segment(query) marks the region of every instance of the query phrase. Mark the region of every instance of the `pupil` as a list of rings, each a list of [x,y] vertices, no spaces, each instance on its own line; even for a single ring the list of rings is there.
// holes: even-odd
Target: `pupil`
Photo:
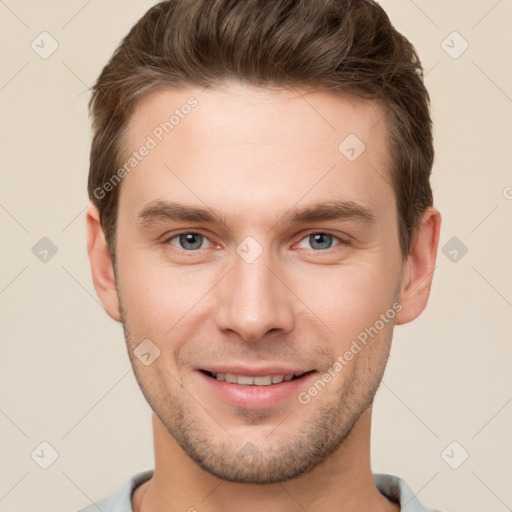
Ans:
[[[190,233],[180,235],[180,243],[184,249],[189,250],[197,249],[201,247],[202,243],[202,235]]]
[[[329,234],[323,233],[320,233],[316,234],[310,235],[310,239],[311,245],[313,248],[324,249],[330,248],[332,244],[332,236]],[[315,248],[315,244],[317,244],[316,246]]]

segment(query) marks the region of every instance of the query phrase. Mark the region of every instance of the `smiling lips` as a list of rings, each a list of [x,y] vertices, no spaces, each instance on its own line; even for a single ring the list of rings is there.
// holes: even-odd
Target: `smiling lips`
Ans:
[[[232,365],[221,364],[201,369],[201,372],[217,380],[245,386],[266,386],[294,380],[314,370],[304,369],[304,368],[279,365],[268,366],[260,368],[250,368],[240,365]]]
[[[273,374],[254,376],[224,372],[213,372],[203,371],[209,376],[219,381],[224,381],[246,386],[266,386],[274,384],[279,384],[285,381],[289,381],[302,376],[306,372],[301,372],[297,374]]]
[[[280,406],[284,402],[292,399],[309,380],[314,378],[316,371],[295,367],[277,366],[255,369],[239,366],[220,365],[207,369],[198,369],[198,373],[207,390],[225,403],[237,408],[250,409],[266,409]]]

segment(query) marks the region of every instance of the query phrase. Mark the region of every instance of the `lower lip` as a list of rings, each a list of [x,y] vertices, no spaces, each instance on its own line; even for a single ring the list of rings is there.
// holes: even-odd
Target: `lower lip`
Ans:
[[[299,378],[277,384],[273,384],[265,386],[251,385],[241,385],[218,380],[205,374],[201,371],[197,371],[200,377],[211,390],[223,401],[233,406],[248,409],[256,409],[271,408],[292,397],[296,397],[301,389],[306,389],[310,379],[314,378],[316,372],[309,373]]]

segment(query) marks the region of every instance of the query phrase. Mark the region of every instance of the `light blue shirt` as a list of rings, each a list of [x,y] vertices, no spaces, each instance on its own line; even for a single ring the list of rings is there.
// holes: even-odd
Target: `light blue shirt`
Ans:
[[[380,474],[373,475],[376,486],[381,493],[389,499],[400,504],[402,512],[441,512],[436,509],[424,507],[417,499],[415,495],[405,481],[394,475]],[[131,501],[131,496],[134,489],[152,477],[155,470],[151,469],[137,473],[125,482],[115,495],[105,498],[77,511],[78,512],[133,512]]]

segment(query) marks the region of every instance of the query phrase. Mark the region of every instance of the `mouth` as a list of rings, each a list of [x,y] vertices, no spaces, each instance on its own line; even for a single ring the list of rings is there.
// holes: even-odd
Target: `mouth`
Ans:
[[[226,405],[241,409],[251,410],[293,407],[295,403],[294,399],[301,389],[308,387],[317,378],[318,372],[304,367],[277,364],[270,366],[251,368],[241,364],[213,364],[208,368],[197,368],[195,373],[199,378],[198,382],[203,392]]]
[[[200,371],[205,375],[213,379],[243,386],[271,386],[280,384],[284,382],[288,382],[302,379],[306,376],[314,372],[314,370],[291,374],[273,374],[254,376],[224,372],[213,372],[201,369]]]

